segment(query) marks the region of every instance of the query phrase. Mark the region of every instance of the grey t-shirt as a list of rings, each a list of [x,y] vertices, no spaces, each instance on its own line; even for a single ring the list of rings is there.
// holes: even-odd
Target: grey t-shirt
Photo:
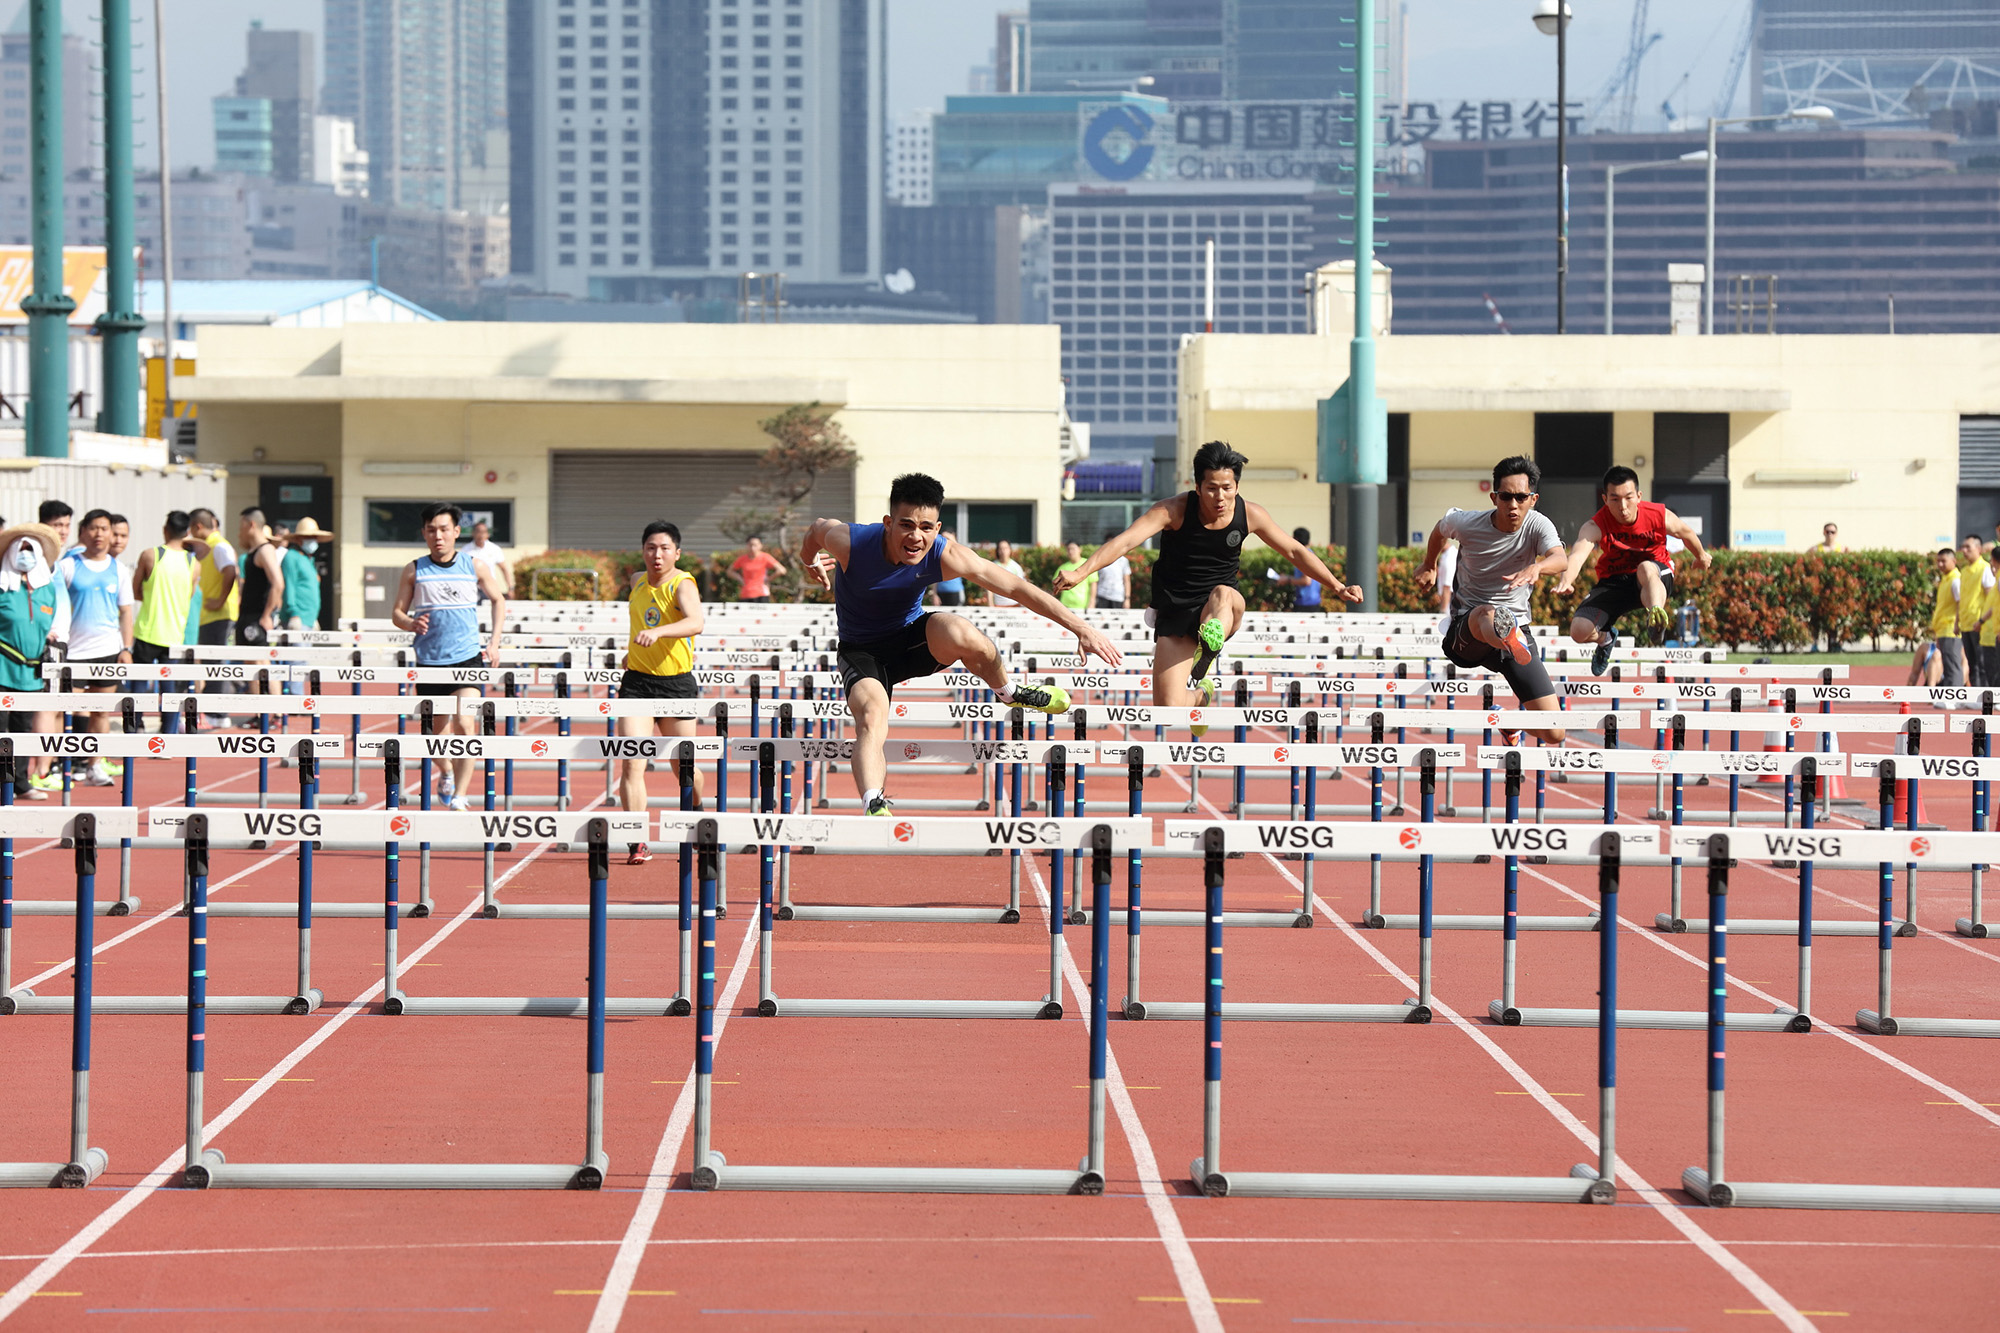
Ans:
[[[1532,584],[1509,590],[1505,585],[1509,575],[1561,548],[1560,538],[1552,521],[1532,509],[1518,531],[1503,534],[1495,525],[1493,510],[1451,509],[1438,522],[1439,531],[1459,542],[1459,561],[1452,589],[1454,616],[1481,605],[1504,608],[1525,619],[1529,612]]]

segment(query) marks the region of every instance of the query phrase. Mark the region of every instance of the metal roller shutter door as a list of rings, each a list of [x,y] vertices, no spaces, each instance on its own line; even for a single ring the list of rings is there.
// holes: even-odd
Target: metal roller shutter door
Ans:
[[[703,556],[735,546],[721,531],[721,524],[737,506],[732,497],[737,488],[758,478],[761,454],[744,453],[579,451],[552,454],[549,546],[558,549],[636,549],[644,526],[660,518],[674,523],[681,529],[684,549]],[[853,476],[851,471],[822,477],[815,492],[804,504],[805,517],[853,517]]]
[[[1959,428],[1959,486],[1964,487],[2000,487],[2000,417],[1961,417]]]

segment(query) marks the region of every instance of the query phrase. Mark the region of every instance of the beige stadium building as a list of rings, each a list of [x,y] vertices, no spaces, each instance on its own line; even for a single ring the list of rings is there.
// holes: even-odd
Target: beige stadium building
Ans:
[[[824,481],[811,507],[833,517],[874,519],[896,473],[927,470],[945,482],[960,537],[1055,542],[1062,529],[1062,469],[1071,452],[1055,326],[382,323],[330,328],[202,327],[198,376],[176,387],[199,406],[201,460],[229,468],[228,505],[305,506],[336,531],[337,615],[383,615],[399,566],[421,552],[415,515],[439,498],[492,517],[500,543],[516,552],[633,547],[645,521],[669,517],[702,553],[729,546],[718,528],[769,442],[757,423],[792,404],[832,407],[860,453],[854,474]],[[1379,390],[1390,414],[1390,483],[1381,492],[1382,541],[1415,542],[1449,506],[1483,507],[1491,463],[1513,452],[1537,456],[1545,472],[1542,506],[1569,536],[1594,505],[1593,479],[1614,461],[1637,468],[1645,489],[1735,548],[1805,549],[1831,520],[1846,547],[1931,548],[2000,520],[2000,338],[1973,336],[1386,336],[1379,341]],[[1315,479],[1318,406],[1347,376],[1345,335],[1191,335],[1180,348],[1179,473],[1203,439],[1227,439],[1251,458],[1245,489],[1286,524],[1340,537],[1339,496]]]
[[[229,507],[311,508],[336,534],[337,615],[385,615],[401,565],[423,553],[417,518],[424,504],[446,499],[492,519],[497,540],[511,551],[636,548],[644,523],[663,517],[680,525],[687,550],[705,554],[731,545],[719,529],[771,441],[758,424],[790,405],[817,403],[833,409],[860,454],[852,474],[822,480],[810,504],[819,515],[876,520],[894,475],[921,470],[939,477],[951,498],[946,521],[971,540],[1054,541],[1059,528],[1066,423],[1055,326],[909,326],[457,323],[361,323],[327,329],[209,326],[199,329],[199,372],[176,391],[199,405],[201,457],[229,468]]]

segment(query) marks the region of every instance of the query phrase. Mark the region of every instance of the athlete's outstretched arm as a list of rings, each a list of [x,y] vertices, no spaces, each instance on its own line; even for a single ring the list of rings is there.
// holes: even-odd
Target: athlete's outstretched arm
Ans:
[[[1698,533],[1670,509],[1664,512],[1664,526],[1667,534],[1683,542],[1703,569],[1708,569],[1712,563],[1712,556],[1703,546]]]
[[[1106,635],[1021,576],[985,559],[970,548],[953,542],[945,549],[941,562],[944,576],[964,578],[989,592],[1014,601],[1057,624],[1077,637],[1081,654],[1097,657],[1113,667],[1120,663],[1122,656]]]
[[[800,549],[803,573],[821,586],[831,589],[830,563],[845,571],[850,553],[850,529],[846,522],[829,519],[817,519],[809,528]]]
[[[1438,563],[1449,538],[1440,525],[1435,525],[1430,533],[1423,560],[1415,576],[1419,589],[1428,592],[1435,582]]]
[[[1365,594],[1359,586],[1346,584],[1334,575],[1308,546],[1299,542],[1277,524],[1263,507],[1246,501],[1247,521],[1250,531],[1310,577],[1344,600],[1354,604],[1362,601]]]
[[[1177,496],[1155,503],[1128,528],[1102,545],[1078,567],[1058,573],[1052,583],[1057,592],[1067,591],[1081,584],[1095,573],[1173,524],[1174,506],[1183,499]]]
[[[1567,594],[1571,592],[1584,564],[1601,539],[1601,532],[1593,521],[1586,521],[1580,530],[1576,543],[1571,550],[1559,584],[1556,590],[1557,594]]]

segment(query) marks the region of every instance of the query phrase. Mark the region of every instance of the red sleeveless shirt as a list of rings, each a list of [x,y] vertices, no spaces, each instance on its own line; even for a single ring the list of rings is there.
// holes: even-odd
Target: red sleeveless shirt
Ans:
[[[1650,560],[1658,565],[1663,573],[1672,573],[1672,565],[1666,548],[1665,507],[1661,503],[1641,501],[1634,523],[1629,527],[1621,527],[1607,507],[1601,507],[1590,520],[1600,531],[1600,551],[1596,567],[1596,578],[1635,573],[1640,563]]]

